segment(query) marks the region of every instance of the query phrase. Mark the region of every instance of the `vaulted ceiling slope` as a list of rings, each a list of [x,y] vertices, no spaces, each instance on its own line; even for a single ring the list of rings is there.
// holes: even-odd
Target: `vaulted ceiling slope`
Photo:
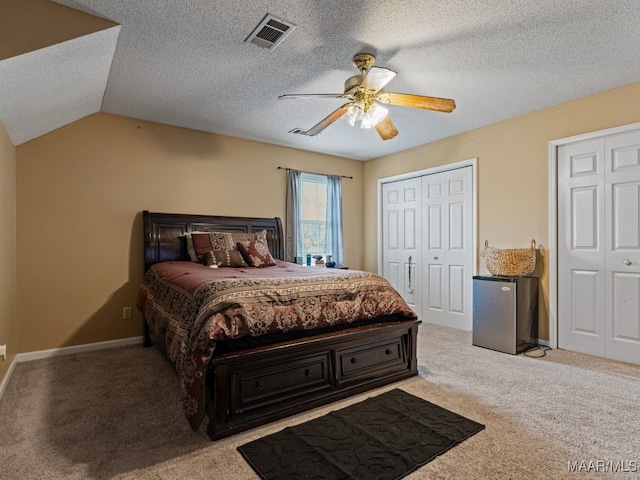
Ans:
[[[13,143],[18,145],[84,117],[100,111],[120,28],[116,23],[44,0],[0,0],[0,117]]]
[[[392,1],[360,0],[349,2],[308,0],[236,1],[191,0],[183,3],[172,0],[56,0],[60,4],[110,24],[48,46],[0,60],[0,117],[16,145],[96,111],[104,112],[360,160],[383,156],[544,108],[640,80],[640,9],[636,0],[540,0],[533,2],[506,0],[467,1],[415,0]],[[344,80],[358,72],[350,61],[360,51],[375,54],[377,65],[399,72],[384,90],[456,99],[457,108],[450,114],[389,105],[389,114],[400,135],[383,142],[374,129],[353,128],[342,118],[314,137],[288,133],[295,128],[308,130],[346,101],[342,99],[277,100],[283,94],[342,93]],[[267,13],[296,25],[289,35],[274,49],[261,48],[245,40]],[[47,0],[0,0],[40,3]]]

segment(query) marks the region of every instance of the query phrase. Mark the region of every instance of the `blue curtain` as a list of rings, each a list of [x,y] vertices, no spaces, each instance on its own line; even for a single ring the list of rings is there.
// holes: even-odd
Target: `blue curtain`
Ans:
[[[327,175],[327,205],[326,228],[326,253],[332,255],[332,259],[338,267],[343,265],[343,235],[341,189],[341,177],[338,175]]]
[[[289,262],[295,262],[295,257],[301,255],[302,249],[301,235],[298,229],[302,223],[301,212],[301,172],[293,169],[289,169],[287,179],[286,204],[286,220],[285,224],[286,232],[286,249],[285,260]]]

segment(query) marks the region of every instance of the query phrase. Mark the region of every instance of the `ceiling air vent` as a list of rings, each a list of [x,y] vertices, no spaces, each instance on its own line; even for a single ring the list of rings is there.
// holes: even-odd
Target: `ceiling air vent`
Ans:
[[[291,130],[290,129],[289,133],[296,134],[306,135],[308,131],[301,128],[295,128]]]
[[[260,23],[249,36],[246,41],[271,50],[275,48],[279,43],[283,41],[285,37],[295,29],[295,25],[275,17],[269,14],[268,13]]]

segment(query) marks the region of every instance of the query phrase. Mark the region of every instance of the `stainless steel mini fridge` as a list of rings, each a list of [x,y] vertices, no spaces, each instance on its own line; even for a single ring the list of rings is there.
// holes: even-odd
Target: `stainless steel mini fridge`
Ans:
[[[472,343],[477,346],[483,347],[510,354],[518,354],[536,345],[538,333],[538,278],[531,277],[473,276],[473,316]]]

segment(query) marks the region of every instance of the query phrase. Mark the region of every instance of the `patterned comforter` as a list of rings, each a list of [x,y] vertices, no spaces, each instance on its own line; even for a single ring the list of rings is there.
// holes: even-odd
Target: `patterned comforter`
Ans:
[[[197,431],[205,413],[205,377],[208,365],[218,341],[279,332],[318,329],[391,315],[404,319],[418,318],[386,279],[368,272],[312,267],[303,267],[277,260],[275,266],[264,268],[211,268],[192,262],[166,262],[155,264],[146,272],[138,296],[137,306],[144,316],[155,339],[163,344],[169,359],[175,366],[181,382],[184,410],[192,428]]]

